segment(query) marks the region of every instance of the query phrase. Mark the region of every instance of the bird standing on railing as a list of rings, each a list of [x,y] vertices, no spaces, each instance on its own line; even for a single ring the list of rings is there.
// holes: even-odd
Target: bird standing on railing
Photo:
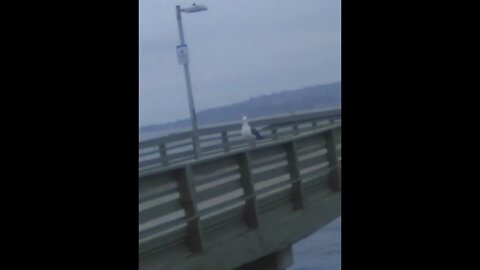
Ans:
[[[246,116],[243,116],[243,122],[241,131],[241,135],[247,140],[249,141],[251,146],[255,146],[256,145],[256,141],[257,139],[261,139],[263,138],[260,133],[256,129],[252,128],[249,124]]]

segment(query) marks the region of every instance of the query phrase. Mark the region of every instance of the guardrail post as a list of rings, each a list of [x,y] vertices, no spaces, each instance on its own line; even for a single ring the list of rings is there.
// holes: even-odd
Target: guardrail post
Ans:
[[[190,247],[193,252],[201,252],[203,249],[203,240],[201,226],[200,222],[200,218],[198,214],[197,203],[195,196],[195,190],[193,182],[193,174],[190,166],[185,166],[180,172],[178,176],[178,181],[179,191],[182,203],[184,207],[187,223],[188,240]]]
[[[330,187],[333,191],[340,191],[341,187],[341,178],[336,147],[336,140],[333,128],[325,134],[326,138],[327,157],[329,164],[331,170],[330,175],[328,182]]]
[[[199,159],[201,156],[201,149],[200,142],[199,138],[198,133],[194,133],[192,138],[193,148],[194,157],[195,159]]]
[[[228,132],[224,131],[221,133],[222,137],[222,141],[224,152],[229,152],[230,148],[229,150],[229,145],[227,133]]]
[[[274,140],[278,140],[278,137],[277,128],[273,128],[271,131],[273,139]]]
[[[294,135],[298,135],[299,134],[299,130],[298,125],[296,122],[294,125],[293,123],[293,133]]]
[[[294,207],[294,210],[304,209],[304,201],[302,181],[301,180],[296,147],[296,141],[292,141],[287,144],[287,157],[289,169],[290,176],[292,180],[292,199]]]
[[[166,146],[165,143],[160,143],[159,148],[161,164],[165,166],[167,166],[169,163],[168,159]]]
[[[238,159],[239,163],[239,168],[241,176],[241,181],[246,199],[245,201],[246,207],[245,206],[246,211],[245,216],[247,224],[251,228],[259,228],[259,219],[258,210],[255,191],[254,186],[251,175],[250,161],[249,152],[245,152],[240,154]]]

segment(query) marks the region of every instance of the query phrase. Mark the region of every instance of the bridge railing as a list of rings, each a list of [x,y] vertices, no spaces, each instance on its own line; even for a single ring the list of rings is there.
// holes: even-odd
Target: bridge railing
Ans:
[[[291,115],[280,115],[272,117],[266,117],[249,120],[250,125],[258,129],[263,137],[262,142],[276,140],[297,134],[301,132],[309,131],[317,129],[327,124],[340,120],[341,113],[340,109],[333,109],[331,110],[321,110],[307,111]],[[190,130],[157,138],[146,140],[139,143],[139,166],[140,170],[153,167],[166,166],[176,163],[185,161],[193,158],[193,152],[192,133]],[[226,153],[239,148],[245,147],[246,143],[241,137],[240,133],[241,125],[240,121],[206,127],[199,129],[199,139],[202,156]]]
[[[191,254],[195,254],[243,232],[258,229],[276,216],[287,216],[291,213],[308,207],[314,201],[339,192],[340,188],[341,138],[341,124],[337,123],[293,136],[278,139],[253,148],[233,149],[222,155],[208,157],[170,166],[152,173],[140,173],[139,216],[139,242],[140,256],[144,258],[153,253],[160,254],[155,267],[160,269]],[[318,119],[318,117],[303,119]],[[144,262],[149,260],[140,259]]]

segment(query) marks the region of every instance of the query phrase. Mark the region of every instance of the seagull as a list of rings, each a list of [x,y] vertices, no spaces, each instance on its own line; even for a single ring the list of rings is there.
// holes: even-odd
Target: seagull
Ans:
[[[258,131],[250,126],[249,124],[246,116],[243,116],[243,122],[241,130],[241,134],[244,138],[250,142],[251,146],[255,146],[255,140],[257,139],[261,139],[263,138]]]

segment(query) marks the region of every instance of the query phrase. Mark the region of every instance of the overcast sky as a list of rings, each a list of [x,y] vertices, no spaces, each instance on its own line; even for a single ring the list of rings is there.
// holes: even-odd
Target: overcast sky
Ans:
[[[176,4],[185,7],[190,6],[193,2],[207,6],[209,10],[196,13],[182,13],[185,40],[189,50],[191,78],[196,111],[228,104],[261,95],[288,90],[292,90],[313,85],[340,81],[340,57],[341,45],[340,0],[303,0],[299,1],[275,0],[139,0],[140,4],[139,24],[140,104],[140,126],[163,123],[189,117],[188,102],[183,67],[177,63],[176,46],[180,44],[175,11]]]

